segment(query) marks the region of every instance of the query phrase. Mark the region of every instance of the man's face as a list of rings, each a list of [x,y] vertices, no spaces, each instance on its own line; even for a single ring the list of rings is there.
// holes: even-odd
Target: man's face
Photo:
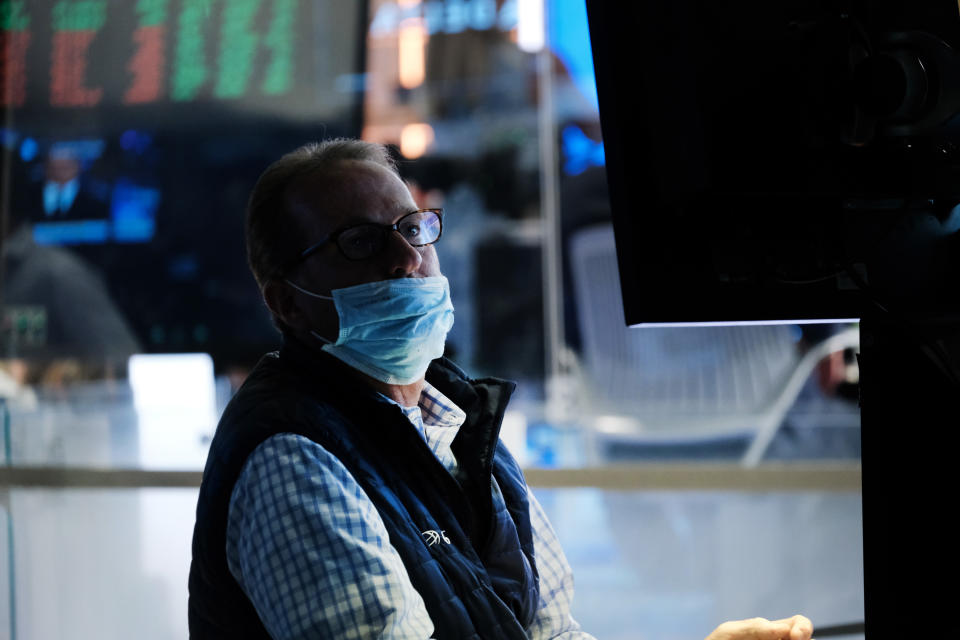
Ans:
[[[406,185],[393,172],[373,162],[353,161],[344,164],[339,176],[340,183],[333,189],[306,178],[292,187],[287,201],[294,215],[304,222],[306,236],[302,239],[304,248],[341,229],[363,223],[392,224],[418,207]],[[295,282],[318,292],[327,293],[333,289],[393,278],[437,276],[441,274],[433,245],[415,248],[408,244],[397,232],[390,234],[382,252],[366,260],[350,260],[344,256],[334,242],[327,243],[315,254],[306,259],[290,276]]]
[[[292,185],[287,196],[287,205],[305,229],[301,244],[304,249],[335,232],[361,223],[394,224],[399,218],[419,208],[408,188],[396,174],[376,163],[365,161],[351,161],[343,164],[338,173],[321,183],[309,176]],[[334,242],[327,243],[289,274],[288,278],[300,287],[329,296],[332,290],[370,282],[403,277],[428,277],[441,275],[434,245],[414,248],[396,232],[391,232],[381,253],[366,260],[350,260],[344,256]],[[306,299],[298,294],[314,327],[328,335],[335,326],[336,314],[333,303]]]
[[[78,159],[72,156],[65,154],[53,154],[47,159],[46,169],[47,179],[56,183],[65,184],[79,175],[80,171],[80,164]]]

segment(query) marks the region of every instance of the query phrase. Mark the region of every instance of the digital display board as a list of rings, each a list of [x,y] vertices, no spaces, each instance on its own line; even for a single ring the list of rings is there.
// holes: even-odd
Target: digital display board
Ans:
[[[206,106],[218,102],[242,111],[268,113],[280,117],[310,119],[328,117],[353,106],[356,97],[336,87],[348,86],[357,69],[356,41],[359,35],[357,2],[313,3],[299,0],[7,0],[0,2],[0,100],[5,107],[14,109],[18,119],[33,121],[58,115],[72,121],[93,115],[91,109],[117,114],[116,107],[142,107],[139,112],[127,110],[127,118],[137,114],[153,115],[148,107],[162,107],[170,116],[185,113],[180,107]]]

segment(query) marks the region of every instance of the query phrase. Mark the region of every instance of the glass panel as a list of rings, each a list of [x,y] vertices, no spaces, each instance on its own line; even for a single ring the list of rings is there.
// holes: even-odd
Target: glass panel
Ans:
[[[129,377],[122,380],[97,380],[75,381],[55,390],[42,387],[32,391],[29,400],[11,401],[7,404],[10,415],[9,425],[10,461],[16,465],[202,470],[218,416],[230,394],[230,382],[225,376],[215,377],[213,360],[206,354],[138,354],[129,359]]]
[[[731,492],[632,492],[585,489],[535,489],[535,493],[554,526],[576,576],[575,618],[597,638],[668,640],[705,636],[719,621],[753,616],[778,617],[801,611],[823,626],[863,620],[862,543],[859,494],[844,492],[741,493]],[[188,489],[118,490],[32,490],[12,491],[17,620],[17,636],[107,640],[133,637],[163,640],[186,636],[186,589],[196,492]],[[6,538],[6,515],[3,511],[0,534]],[[0,628],[9,629],[9,618],[0,615]],[[0,602],[0,612],[7,613],[9,598]],[[117,593],[124,593],[123,605],[118,607]]]
[[[756,493],[714,492],[636,492],[583,489],[534,489],[557,532],[577,579],[573,615],[590,634],[609,640],[676,640],[705,637],[720,621],[760,616],[775,619],[803,612],[821,627],[862,621],[864,616],[862,525],[859,493],[837,492]]]
[[[18,489],[11,491],[11,503],[16,612],[16,631],[9,637],[99,639],[141,638],[168,640],[187,637],[186,607],[190,549],[197,492],[191,489],[94,490],[80,489],[58,490]],[[4,600],[0,605],[0,629],[9,629],[9,611]]]

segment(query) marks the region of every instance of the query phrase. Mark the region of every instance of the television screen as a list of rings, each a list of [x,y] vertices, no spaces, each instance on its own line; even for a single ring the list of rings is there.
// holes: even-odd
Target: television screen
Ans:
[[[275,345],[278,339],[245,264],[242,221],[247,194],[261,171],[282,154],[314,138],[360,134],[366,19],[366,2],[313,3],[302,0],[79,0],[0,1],[0,96],[5,114],[0,127],[4,175],[2,201],[6,230],[3,275],[3,344],[6,355],[61,357],[144,352],[208,352],[218,361],[247,360]]]

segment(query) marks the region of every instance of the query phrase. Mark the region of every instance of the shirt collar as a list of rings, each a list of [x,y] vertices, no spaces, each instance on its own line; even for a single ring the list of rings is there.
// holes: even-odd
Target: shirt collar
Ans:
[[[446,396],[426,381],[417,406],[412,407],[398,405],[426,442],[429,448],[445,467],[452,472],[457,468],[457,462],[451,448],[452,443],[466,419],[466,413]],[[395,402],[388,398],[389,402]]]
[[[65,211],[70,208],[78,193],[79,189],[79,179],[75,178],[65,183],[47,182],[44,186],[43,193],[45,214],[52,215],[61,211]]]
[[[424,423],[429,426],[446,427],[451,427],[458,430],[466,420],[466,413],[430,383],[425,381],[418,405],[421,409]]]

